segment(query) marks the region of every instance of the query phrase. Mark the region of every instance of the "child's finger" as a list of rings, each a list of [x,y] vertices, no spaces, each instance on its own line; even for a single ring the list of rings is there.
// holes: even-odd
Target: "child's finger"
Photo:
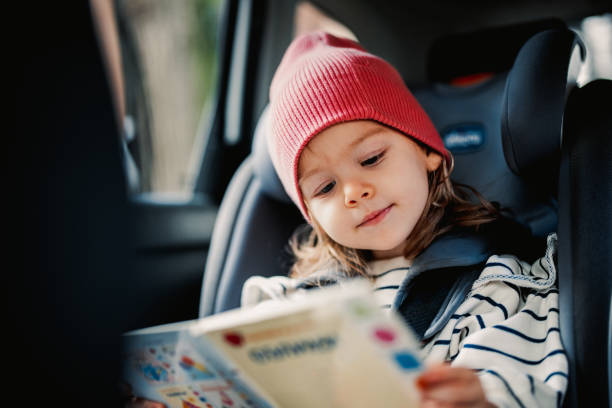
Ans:
[[[467,405],[479,403],[485,401],[485,396],[479,384],[474,382],[447,382],[437,386],[432,387],[423,391],[421,396],[426,400],[434,400],[438,402],[450,403]]]
[[[431,399],[427,399],[429,400],[424,400],[420,402],[419,408],[457,408],[454,404],[438,401]]]
[[[436,402],[439,406],[458,404],[463,405],[478,406],[486,404],[486,398],[478,377],[474,371],[467,368],[457,367],[453,367],[447,364],[442,364],[430,367],[417,379],[417,384],[420,388],[423,401],[432,400]]]
[[[441,383],[451,381],[470,381],[477,377],[471,369],[459,367],[453,367],[447,364],[441,364],[439,365],[431,366],[422,373],[417,379],[417,385],[421,388],[426,388]]]
[[[427,400],[423,400],[419,406],[419,408],[441,408],[438,403],[434,400],[429,399]]]

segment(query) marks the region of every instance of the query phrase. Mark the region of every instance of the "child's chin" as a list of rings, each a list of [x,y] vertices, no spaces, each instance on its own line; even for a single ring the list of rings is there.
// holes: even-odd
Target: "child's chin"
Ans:
[[[403,255],[405,246],[404,242],[403,242],[395,246],[381,246],[377,248],[370,249],[375,258],[389,258],[398,256]]]

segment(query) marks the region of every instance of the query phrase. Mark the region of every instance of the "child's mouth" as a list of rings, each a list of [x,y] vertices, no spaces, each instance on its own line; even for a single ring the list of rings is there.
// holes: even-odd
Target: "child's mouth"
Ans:
[[[362,221],[357,227],[370,226],[376,225],[382,221],[392,208],[393,204],[391,204],[383,209],[373,212],[365,216]]]

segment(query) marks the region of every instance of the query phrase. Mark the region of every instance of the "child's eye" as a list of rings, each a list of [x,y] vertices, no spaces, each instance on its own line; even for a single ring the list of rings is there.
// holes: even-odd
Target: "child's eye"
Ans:
[[[336,181],[333,181],[327,184],[314,195],[317,196],[326,194],[332,190],[336,183],[334,182]]]
[[[381,152],[365,160],[360,163],[363,166],[371,166],[377,163],[383,157],[384,153],[385,152]]]

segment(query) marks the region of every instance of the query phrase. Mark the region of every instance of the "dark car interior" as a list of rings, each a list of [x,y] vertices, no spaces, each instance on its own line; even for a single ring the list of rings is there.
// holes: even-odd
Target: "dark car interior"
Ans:
[[[15,351],[8,351],[14,393],[24,401],[55,402],[60,406],[117,406],[120,334],[132,329],[202,317],[239,306],[241,284],[251,275],[285,275],[288,267],[287,239],[303,219],[282,189],[270,162],[264,142],[269,83],[282,54],[296,33],[322,26],[298,26],[296,16],[304,2],[289,0],[228,0],[220,2],[217,33],[218,75],[209,121],[197,130],[207,136],[188,200],[168,200],[132,188],[131,165],[138,171],[144,167],[143,149],[150,113],[138,109],[143,100],[125,101],[141,125],[130,145],[125,143],[109,61],[93,2],[38,6],[39,12],[22,7],[17,13],[22,25],[17,46],[16,153],[9,153],[23,177],[15,184],[23,201],[16,205],[23,218],[10,218],[11,234],[23,237],[17,272],[8,271],[8,333]],[[594,71],[592,60],[602,51],[582,29],[587,18],[602,16],[612,28],[612,7],[605,2],[425,2],[333,0],[307,2],[327,18],[345,26],[368,49],[393,63],[432,119],[455,160],[454,180],[471,185],[489,199],[501,203],[540,240],[557,232],[561,332],[570,363],[570,379],[563,407],[612,406],[612,303],[611,299],[612,241],[612,127],[609,104],[612,93],[612,64]],[[597,34],[612,45],[612,29]],[[121,14],[117,12],[118,31],[124,30]],[[126,83],[138,80],[124,72]]]

